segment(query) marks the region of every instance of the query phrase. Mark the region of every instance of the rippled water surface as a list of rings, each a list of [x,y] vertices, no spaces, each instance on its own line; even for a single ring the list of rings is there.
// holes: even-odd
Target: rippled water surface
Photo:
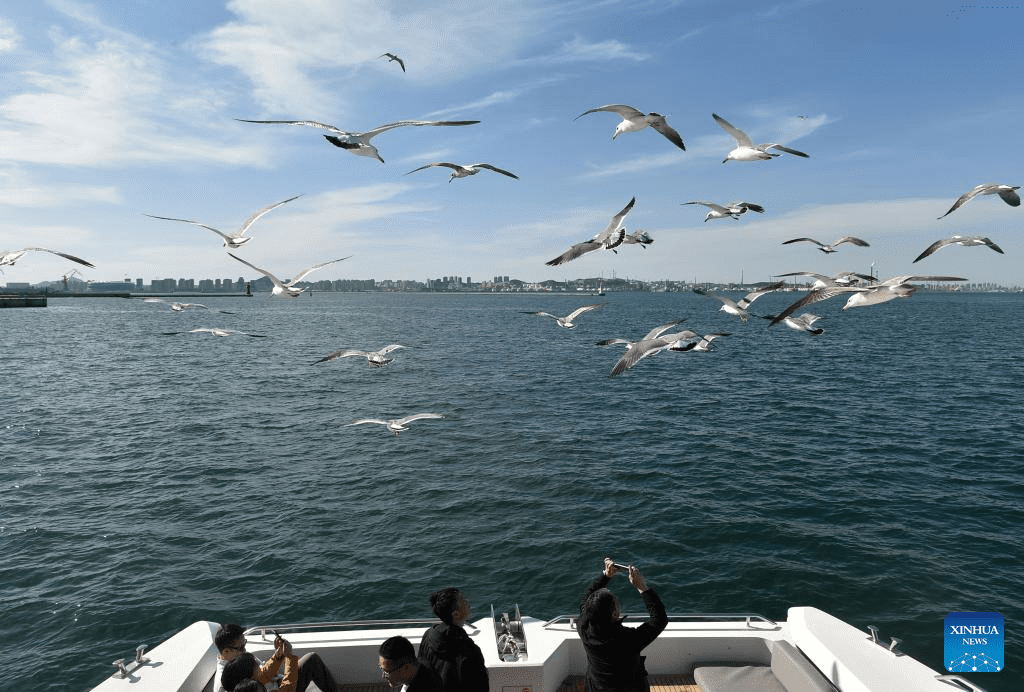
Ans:
[[[998,611],[1006,619],[1006,672],[970,677],[988,690],[1017,690],[1024,686],[1022,568],[1024,549],[1024,298],[1015,295],[927,294],[843,313],[835,300],[815,306],[826,332],[817,337],[716,312],[717,301],[692,294],[523,295],[319,294],[295,299],[203,298],[212,310],[180,313],[135,299],[51,299],[49,308],[2,310],[0,453],[0,689],[87,690],[112,672],[110,663],[197,620],[257,623],[430,616],[427,593],[453,583],[468,592],[477,615],[520,605],[524,613],[544,618],[572,612],[605,554],[640,565],[673,612],[757,612],[780,619],[791,605],[817,605],[861,628],[873,623],[933,669],[943,671],[942,619],[952,611]],[[710,353],[661,353],[614,379],[608,375],[623,347],[594,345],[600,339],[638,336],[677,317],[697,332],[729,331]],[[385,369],[368,368],[364,359],[315,360],[343,347],[375,349],[390,343],[407,345]],[[445,420],[420,420],[398,438],[376,425],[344,427],[357,417],[398,417],[420,411],[444,413]],[[528,310],[565,314],[588,302],[604,302],[569,331]],[[186,330],[215,325],[266,336],[220,338]],[[770,294],[754,304],[763,314],[782,309],[795,294]]]

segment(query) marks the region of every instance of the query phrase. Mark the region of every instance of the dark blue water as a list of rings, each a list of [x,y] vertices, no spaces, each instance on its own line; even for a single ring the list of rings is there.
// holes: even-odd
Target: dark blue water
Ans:
[[[121,299],[53,299],[47,309],[0,310],[4,349],[0,350],[0,689],[87,690],[112,672],[111,661],[158,642],[197,619],[259,623],[430,616],[427,593],[450,584],[465,589],[478,615],[514,608],[543,619],[571,612],[605,554],[639,565],[674,613],[755,611],[779,619],[790,605],[816,605],[862,628],[872,623],[932,668],[943,671],[943,618],[952,611],[998,611],[1006,617],[1006,671],[968,677],[992,691],[1022,688],[1024,509],[1024,296],[928,294],[840,313],[841,299],[814,306],[827,332],[819,337],[717,313],[718,301],[692,294],[613,294],[606,296],[362,294],[319,294],[298,299],[210,298],[201,302],[233,314],[198,311],[174,314],[166,306]],[[597,339],[638,336],[677,317],[696,332],[729,331],[712,353],[660,353],[615,379],[608,375],[623,348],[595,346]],[[377,348],[389,343],[407,344],[384,369],[369,368],[363,359],[312,362],[342,347]],[[344,427],[356,417],[397,417],[420,411],[444,413],[446,419],[418,421],[397,438],[376,425]],[[606,302],[571,331],[522,310],[565,314],[588,302]],[[161,332],[217,325],[267,335],[262,339]],[[754,304],[763,313],[778,311],[796,296],[772,293]]]

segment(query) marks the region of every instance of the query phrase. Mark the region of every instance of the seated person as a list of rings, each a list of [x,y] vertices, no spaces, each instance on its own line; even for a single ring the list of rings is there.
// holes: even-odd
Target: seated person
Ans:
[[[379,651],[379,665],[383,677],[392,688],[402,686],[404,692],[444,692],[443,684],[437,673],[428,666],[417,661],[415,649],[410,641],[402,636],[394,636],[382,642]]]
[[[274,654],[267,662],[262,664],[251,653],[243,652],[226,664],[220,682],[223,688],[236,692],[266,692],[267,686],[284,663],[284,673],[279,687],[277,687],[278,692],[294,692],[297,678],[297,658],[291,654],[291,647],[285,640],[278,638],[274,644],[278,645]]]
[[[469,601],[459,589],[450,586],[430,595],[432,610],[442,620],[424,633],[418,652],[419,659],[434,669],[440,676],[446,692],[489,692],[489,682],[487,670],[481,650],[470,638],[462,626],[472,613]]]
[[[229,623],[221,625],[214,637],[214,642],[218,650],[217,670],[215,674],[213,692],[227,692],[220,681],[227,664],[245,652],[246,642],[243,628],[237,624]],[[312,681],[322,692],[337,692],[338,686],[320,656],[314,651],[298,659],[295,692],[304,692]],[[290,643],[286,642],[289,654],[291,650]],[[275,643],[275,648],[278,648],[278,641],[284,641],[279,638]],[[269,684],[269,680],[263,684]]]

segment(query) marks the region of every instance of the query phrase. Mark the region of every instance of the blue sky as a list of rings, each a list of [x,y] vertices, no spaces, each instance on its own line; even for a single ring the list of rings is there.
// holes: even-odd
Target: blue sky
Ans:
[[[6,0],[0,8],[0,250],[39,246],[83,257],[97,266],[82,272],[90,280],[259,277],[227,255],[217,235],[196,226],[148,218],[144,214],[193,219],[230,232],[267,203],[303,195],[257,221],[239,255],[283,278],[313,264],[351,254],[352,258],[308,278],[418,279],[460,274],[478,280],[504,275],[529,281],[595,276],[713,281],[763,280],[788,271],[876,270],[881,274],[954,274],[976,280],[1024,286],[1023,207],[1013,209],[994,196],[980,197],[939,221],[955,199],[978,183],[1020,184],[1024,93],[1017,83],[1024,12],[1019,7],[897,2],[543,1],[233,0],[229,2]],[[313,128],[241,123],[235,119],[316,120],[357,132],[405,119],[476,119],[481,124],[458,128],[404,127],[373,139],[386,164],[333,147]],[[635,195],[626,230],[647,229],[655,244],[594,252],[558,268],[543,263],[599,231]],[[686,143],[684,153],[651,129],[611,138],[619,116],[601,111],[573,120],[589,108],[617,102],[664,114]],[[809,160],[786,155],[767,162],[721,162],[735,143],[711,118],[714,111],[762,142],[778,142],[809,153]],[[0,283],[56,280],[74,265],[50,254],[32,253],[4,271]],[[705,209],[682,202],[738,199],[763,204],[766,213],[703,223]],[[433,161],[487,162],[518,174],[520,181],[487,172],[449,183],[445,169],[410,170]],[[911,261],[934,240],[953,234],[990,236],[1007,254],[955,245],[912,265]],[[808,243],[781,244],[804,235],[828,242],[848,233],[866,239],[870,248],[845,245],[828,257]],[[378,56],[387,50],[402,56],[408,71]]]

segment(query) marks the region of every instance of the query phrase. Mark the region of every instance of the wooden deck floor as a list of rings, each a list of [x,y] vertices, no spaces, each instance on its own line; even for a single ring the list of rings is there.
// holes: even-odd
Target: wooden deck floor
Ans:
[[[702,692],[700,687],[695,683],[693,677],[688,675],[659,675],[661,676],[650,676],[651,692]],[[387,683],[383,682],[349,685],[339,685],[339,692],[392,692]],[[584,692],[584,677],[575,675],[567,677],[557,692]]]

